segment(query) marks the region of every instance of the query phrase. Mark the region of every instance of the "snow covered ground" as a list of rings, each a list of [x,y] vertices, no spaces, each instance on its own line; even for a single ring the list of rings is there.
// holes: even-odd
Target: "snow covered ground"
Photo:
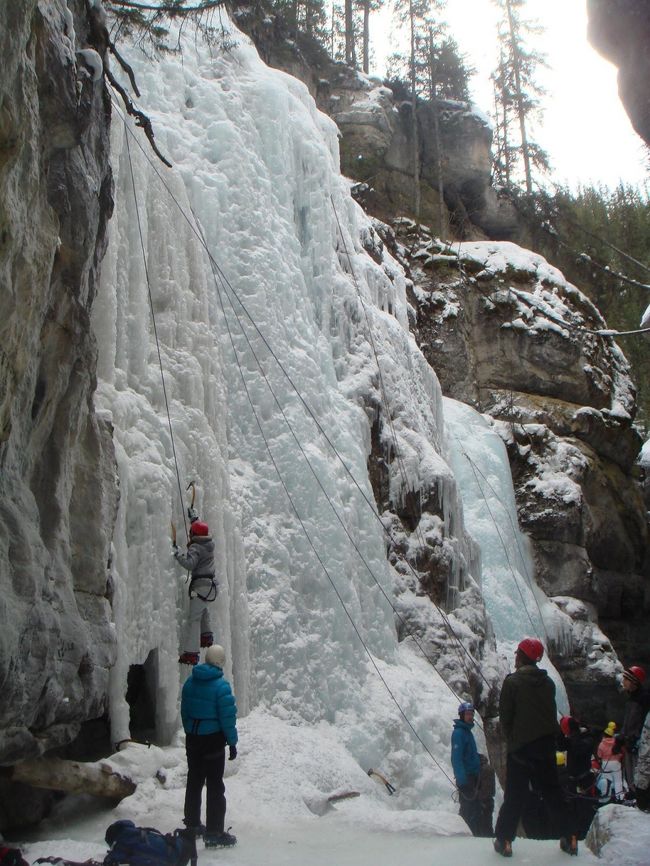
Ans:
[[[236,762],[227,762],[226,792],[229,806],[225,822],[239,838],[236,848],[206,852],[198,842],[199,863],[228,863],[246,866],[390,866],[403,861],[416,866],[456,866],[502,862],[491,848],[491,840],[471,838],[451,799],[440,810],[399,809],[400,791],[392,797],[359,769],[327,730],[296,728],[255,711],[240,723],[241,748]],[[114,762],[140,781],[137,792],[111,811],[86,798],[68,798],[37,832],[11,841],[21,846],[30,863],[39,857],[54,855],[80,861],[90,858],[101,860],[106,851],[103,835],[110,822],[127,816],[142,826],[153,826],[166,832],[181,824],[185,779],[184,752],[180,737],[175,745],[162,749],[129,745]],[[602,866],[646,866],[650,861],[650,816],[627,807],[608,807],[600,812],[602,856],[598,859],[582,843],[579,863],[598,863]],[[556,842],[516,839],[513,861],[528,866],[567,866],[569,861]],[[328,793],[357,790],[361,796],[327,807]]]

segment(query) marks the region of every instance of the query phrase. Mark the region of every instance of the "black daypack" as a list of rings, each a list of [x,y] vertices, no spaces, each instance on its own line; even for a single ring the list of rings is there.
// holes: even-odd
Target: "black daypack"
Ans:
[[[121,820],[109,825],[104,838],[110,849],[104,860],[104,866],[117,866],[117,864],[128,864],[128,866],[186,866],[195,853],[195,840],[191,834],[184,830],[176,830],[172,833],[163,834],[156,829],[137,827],[131,820]]]
[[[7,847],[0,845],[0,862],[1,866],[29,866],[26,860],[22,857],[22,853],[20,849]]]

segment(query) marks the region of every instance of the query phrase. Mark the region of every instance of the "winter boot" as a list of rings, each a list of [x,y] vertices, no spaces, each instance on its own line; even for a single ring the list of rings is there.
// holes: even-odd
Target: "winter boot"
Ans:
[[[198,664],[199,660],[199,652],[186,652],[188,651],[182,653],[178,660],[179,664],[181,664],[193,666]]]
[[[204,844],[206,849],[210,848],[231,847],[235,845],[237,841],[236,837],[227,831],[215,834],[210,834],[206,833],[204,836]]]
[[[578,844],[577,837],[573,835],[567,838],[560,838],[560,847],[562,851],[572,856],[577,856],[578,852]]]
[[[506,840],[495,839],[493,843],[494,850],[499,854],[504,857],[512,857],[512,846],[510,841]]]
[[[214,641],[213,634],[212,632],[202,632],[200,638],[200,644],[201,648],[208,648],[213,645]]]

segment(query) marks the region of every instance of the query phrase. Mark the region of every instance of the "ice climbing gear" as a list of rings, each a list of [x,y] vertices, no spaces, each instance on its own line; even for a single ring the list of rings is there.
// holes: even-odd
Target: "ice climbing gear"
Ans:
[[[200,521],[197,519],[192,522],[190,529],[190,538],[193,536],[201,536],[201,537],[209,535],[209,528],[207,523]]]
[[[213,632],[203,632],[200,636],[200,644],[201,648],[208,648],[212,646],[214,642]]]
[[[235,845],[237,841],[236,837],[229,832],[228,831],[232,828],[228,828],[228,830],[217,834],[204,834],[204,843],[206,848],[211,849],[209,848],[231,847]]]
[[[372,778],[379,783],[384,785],[389,795],[393,796],[392,795],[396,793],[396,788],[387,780],[385,776],[372,768],[367,771],[367,775]]]
[[[187,515],[191,525],[198,520],[198,514],[194,507],[195,503],[196,493],[196,486],[194,481],[190,481],[186,489],[186,493],[191,487],[192,490],[191,501],[187,509]],[[190,532],[191,534],[191,527]]]
[[[629,681],[633,682],[639,685],[644,684],[646,677],[646,672],[641,666],[633,665],[624,670],[623,677]]]
[[[526,658],[535,663],[539,662],[543,658],[544,649],[543,644],[537,638],[525,638],[519,643],[517,648]]]
[[[465,701],[459,705],[458,710],[458,715],[462,718],[463,714],[466,712],[475,710],[473,703]]]

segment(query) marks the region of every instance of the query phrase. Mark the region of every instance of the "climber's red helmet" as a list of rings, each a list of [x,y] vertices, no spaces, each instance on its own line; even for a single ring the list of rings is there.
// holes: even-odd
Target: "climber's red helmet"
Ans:
[[[627,680],[633,684],[638,686],[643,684],[646,678],[646,672],[641,666],[633,665],[624,670],[623,678]]]
[[[190,537],[197,536],[209,536],[209,529],[208,525],[204,522],[196,520],[192,523],[190,527]]]
[[[535,638],[524,638],[518,645],[517,650],[525,656],[527,660],[536,663],[542,659],[544,651],[543,643]]]

